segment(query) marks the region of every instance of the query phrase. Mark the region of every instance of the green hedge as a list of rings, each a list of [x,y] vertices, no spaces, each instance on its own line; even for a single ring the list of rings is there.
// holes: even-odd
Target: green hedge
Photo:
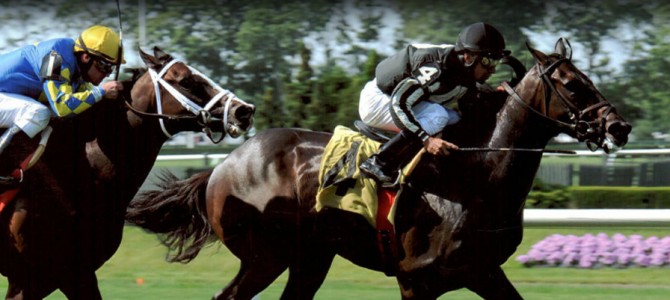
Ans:
[[[568,190],[566,186],[555,184],[547,183],[538,178],[537,177],[534,181],[530,192],[526,199],[526,208],[568,208],[569,204],[572,200],[572,195]]]
[[[632,208],[670,208],[670,187],[640,187],[636,186],[622,187],[598,186],[566,186],[546,183],[537,178],[526,200],[526,208]]]
[[[568,206],[570,208],[670,208],[670,187],[618,187],[596,186],[573,186],[566,188],[572,196]]]

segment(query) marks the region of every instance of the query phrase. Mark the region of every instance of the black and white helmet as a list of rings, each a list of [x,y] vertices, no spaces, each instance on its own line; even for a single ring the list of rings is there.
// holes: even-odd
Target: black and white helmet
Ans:
[[[510,54],[510,51],[505,49],[505,41],[503,35],[496,28],[489,24],[481,22],[478,22],[470,25],[464,28],[459,35],[455,48],[456,51],[466,50],[488,57],[495,59],[499,59]]]

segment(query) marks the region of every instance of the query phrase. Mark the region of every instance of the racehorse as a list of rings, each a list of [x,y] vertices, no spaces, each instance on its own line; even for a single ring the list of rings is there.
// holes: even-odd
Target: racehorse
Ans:
[[[377,232],[363,216],[334,208],[315,209],[319,167],[324,149],[331,137],[329,133],[284,128],[268,129],[245,142],[212,170],[181,180],[167,173],[158,189],[139,193],[128,207],[127,220],[159,235],[171,253],[170,261],[188,262],[195,257],[213,232],[241,261],[240,271],[213,299],[249,299],[261,292],[288,268],[289,274],[281,299],[312,299],[324,281],[335,255],[339,255],[360,266],[396,276],[402,299],[434,299],[451,290],[467,288],[485,299],[522,299],[500,266],[513,254],[522,239],[524,203],[541,160],[542,152],[551,138],[563,131],[591,145],[609,151],[626,143],[631,128],[586,76],[571,61],[572,49],[566,39],[560,38],[554,52],[548,55],[527,45],[536,62],[515,87],[505,85],[508,92],[482,91],[460,103],[463,115],[461,121],[443,132],[443,136],[462,148],[446,156],[424,155],[409,177],[398,199],[395,217],[396,256],[389,270],[377,240]]]
[[[140,50],[140,55],[147,68],[132,69],[133,78],[123,81],[124,89],[122,100],[105,100],[92,107],[77,118],[52,121],[53,132],[50,138],[50,143],[41,159],[24,174],[18,194],[0,214],[0,270],[8,279],[7,299],[41,299],[58,289],[69,299],[102,299],[95,272],[115,253],[121,242],[126,207],[147,177],[164,142],[173,134],[184,131],[206,131],[213,141],[227,135],[238,137],[252,126],[255,107],[245,102],[230,91],[223,89],[206,76],[155,46],[153,56]],[[2,161],[18,162],[36,146],[26,135],[17,136]],[[19,229],[14,228],[18,221],[21,225]]]

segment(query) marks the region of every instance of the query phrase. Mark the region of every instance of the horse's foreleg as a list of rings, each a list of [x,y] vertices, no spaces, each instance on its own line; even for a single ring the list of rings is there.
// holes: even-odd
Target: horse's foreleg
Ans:
[[[23,300],[24,296],[23,289],[14,283],[10,277],[9,281],[9,285],[6,293],[5,300]]]
[[[484,299],[504,299],[506,300],[523,299],[523,298],[509,280],[500,266],[497,266],[485,269],[479,268],[476,270],[471,270],[466,283],[466,287],[480,296]]]
[[[295,299],[313,299],[316,293],[323,283],[334,259],[335,253],[324,249],[310,249],[302,251],[302,256],[298,258],[296,263],[292,264],[289,268],[289,274],[288,281],[281,298],[286,300]]]
[[[22,263],[12,267],[18,272],[12,275],[7,277],[8,283],[8,288],[4,299],[19,300],[43,299],[56,290],[56,285],[51,281],[49,281],[42,276],[43,271],[36,271],[27,267],[24,263]]]
[[[284,270],[288,267],[288,263],[284,262],[281,263],[274,260],[258,259],[251,261],[242,261],[239,272],[227,287],[213,297],[212,300],[246,300],[251,299],[266,288],[277,278],[281,275]]]
[[[85,271],[79,270],[74,278],[69,278],[61,281],[60,290],[69,300],[80,299],[101,300],[102,298],[99,288],[96,275],[94,271]]]

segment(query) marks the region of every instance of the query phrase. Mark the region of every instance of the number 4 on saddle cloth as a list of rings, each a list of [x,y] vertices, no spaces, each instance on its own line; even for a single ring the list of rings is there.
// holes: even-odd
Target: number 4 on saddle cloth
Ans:
[[[47,142],[51,134],[52,130],[51,126],[47,126],[41,133],[39,143],[34,152],[28,154],[23,160],[18,167],[13,170],[8,174],[0,174],[0,212],[11,202],[20,190],[21,186],[20,184],[23,180],[24,171],[30,169],[39,159],[45,150]]]
[[[359,165],[378,150],[381,144],[360,133],[343,126],[336,126],[333,135],[326,147],[321,161],[319,173],[319,186],[316,198],[316,210],[319,211],[325,207],[341,209],[361,215],[377,230],[381,253],[390,256],[395,256],[395,238],[393,221],[396,206],[395,201],[402,191],[404,180],[418,162],[424,151],[422,151],[400,171],[397,187],[378,189],[375,180],[366,177],[359,171]]]

